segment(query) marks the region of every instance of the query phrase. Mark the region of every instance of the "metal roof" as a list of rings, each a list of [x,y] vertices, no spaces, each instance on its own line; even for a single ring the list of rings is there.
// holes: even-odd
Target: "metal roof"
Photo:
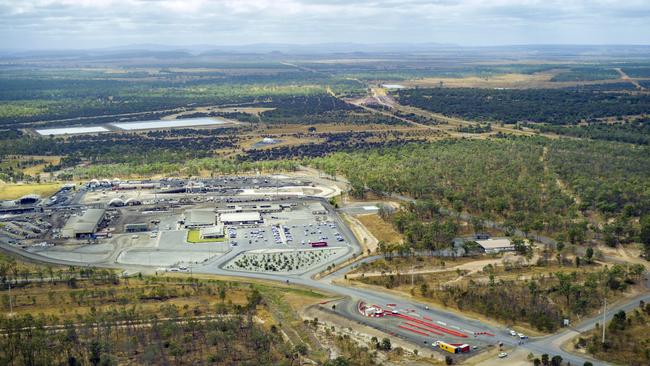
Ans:
[[[259,212],[254,211],[252,212],[246,212],[224,213],[220,214],[220,220],[223,222],[248,222],[261,221],[261,216]]]
[[[201,236],[217,234],[224,234],[224,225],[222,224],[218,224],[214,226],[204,227],[200,229],[200,234]]]
[[[216,215],[215,215],[214,211],[210,210],[187,210],[185,213],[185,225],[199,225],[214,224]]]
[[[476,241],[479,245],[485,249],[496,249],[512,247],[513,246],[510,240],[508,239],[502,238],[504,239],[496,239],[476,240]]]
[[[64,229],[72,229],[76,233],[90,233],[94,232],[101,221],[104,215],[105,211],[104,209],[89,209],[81,216],[72,216],[67,222]]]

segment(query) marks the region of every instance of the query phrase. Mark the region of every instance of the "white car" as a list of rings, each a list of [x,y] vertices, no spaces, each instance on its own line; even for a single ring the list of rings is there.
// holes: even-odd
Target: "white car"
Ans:
[[[508,353],[504,352],[500,352],[502,353],[499,353],[498,357],[500,358],[504,358],[508,356]]]
[[[510,330],[509,332],[511,336],[517,336],[517,332],[513,331],[515,330]]]

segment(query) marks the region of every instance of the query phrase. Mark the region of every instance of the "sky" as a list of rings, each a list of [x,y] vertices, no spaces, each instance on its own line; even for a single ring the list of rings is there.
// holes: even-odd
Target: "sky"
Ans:
[[[185,45],[207,44],[212,45],[236,45],[262,43],[305,44],[349,42],[370,44],[389,43],[440,43],[473,46],[524,44],[650,44],[650,0],[366,0],[0,0],[0,49],[72,49],[113,47],[138,44]]]

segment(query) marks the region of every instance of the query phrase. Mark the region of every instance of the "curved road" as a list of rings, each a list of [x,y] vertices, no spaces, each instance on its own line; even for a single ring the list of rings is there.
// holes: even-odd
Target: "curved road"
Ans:
[[[396,308],[405,309],[417,309],[418,313],[444,322],[448,327],[460,329],[469,334],[476,332],[492,332],[495,337],[480,336],[482,342],[495,344],[501,341],[505,346],[520,347],[538,354],[560,355],[565,362],[569,362],[573,365],[582,365],[587,359],[595,365],[607,365],[607,363],[587,357],[566,352],[560,348],[561,344],[570,339],[578,333],[586,331],[594,327],[595,323],[602,322],[602,314],[586,320],[574,327],[549,336],[536,338],[519,345],[518,340],[508,335],[503,329],[460,314],[437,308],[427,308],[424,304],[387,293],[359,288],[337,285],[334,281],[341,278],[353,268],[351,264],[331,274],[317,280],[313,277],[325,268],[328,263],[301,274],[288,275],[232,271],[223,268],[224,264],[237,253],[232,252],[216,259],[192,268],[195,273],[213,274],[285,282],[309,287],[329,293],[345,296],[351,300],[336,313],[350,319],[377,328],[380,320],[361,316],[351,304],[359,300],[372,304],[396,304]],[[52,259],[14,247],[1,241],[0,249],[26,258],[30,260],[70,266],[86,266],[91,264],[81,262]],[[344,257],[337,259],[342,261],[361,252],[361,248],[354,236],[326,200],[318,198],[338,222],[339,226],[345,235],[353,244]],[[633,309],[642,301],[650,302],[650,293],[646,293],[608,310],[606,317],[609,320],[616,311]],[[116,268],[128,271],[149,273],[154,271],[153,267],[118,264],[114,262],[97,263],[92,266]],[[395,330],[400,336],[420,345],[426,340],[430,344],[433,339]],[[363,259],[369,261],[374,259]]]

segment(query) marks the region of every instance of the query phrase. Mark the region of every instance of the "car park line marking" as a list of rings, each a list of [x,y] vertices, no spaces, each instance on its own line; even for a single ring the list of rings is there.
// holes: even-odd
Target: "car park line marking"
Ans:
[[[430,332],[440,336],[444,336],[444,334],[435,330],[421,326],[411,323],[407,322],[405,324],[412,327]]]
[[[445,328],[432,323],[429,323],[422,320],[401,314],[397,313],[399,314],[391,314],[394,316],[420,324],[430,327],[448,334],[459,337],[463,338],[467,338],[467,335],[463,333]]]
[[[430,334],[422,332],[418,330],[417,330],[407,327],[400,325],[398,325],[399,328],[407,330],[414,333],[426,336],[430,336],[428,335]]]

